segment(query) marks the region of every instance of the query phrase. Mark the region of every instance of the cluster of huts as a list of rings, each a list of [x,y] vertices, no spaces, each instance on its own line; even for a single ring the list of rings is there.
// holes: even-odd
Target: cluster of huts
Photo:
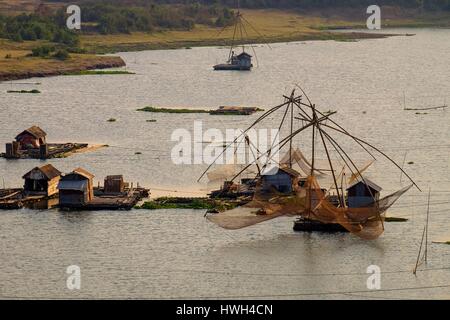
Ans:
[[[296,182],[300,187],[304,187],[306,180],[298,171],[288,166],[281,166],[274,174],[262,175],[258,178],[259,192],[263,195],[273,196],[276,193],[287,195],[293,193]],[[356,180],[347,187],[346,203],[349,208],[354,208],[365,207],[379,199],[382,188],[366,177],[364,179]],[[256,179],[242,179],[239,184],[226,180],[220,190],[213,191],[210,196],[214,198],[235,198],[243,196],[252,196],[255,192],[257,183]],[[330,198],[331,202],[339,200]]]
[[[77,168],[68,174],[63,174],[51,164],[48,164],[43,166],[34,168],[23,176],[24,182],[23,190],[13,189],[9,192],[4,192],[0,198],[0,208],[7,209],[19,208],[40,201],[44,201],[56,198],[58,201],[54,203],[61,209],[87,210],[116,209],[130,209],[139,201],[144,198],[149,196],[149,190],[138,186],[134,187],[125,182],[122,175],[112,175],[105,178],[103,187],[94,188],[94,175],[82,168]]]

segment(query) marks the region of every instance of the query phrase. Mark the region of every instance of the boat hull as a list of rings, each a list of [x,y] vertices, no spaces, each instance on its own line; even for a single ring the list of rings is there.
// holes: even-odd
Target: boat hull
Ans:
[[[333,233],[348,232],[348,230],[347,230],[339,224],[329,223],[323,223],[319,221],[312,220],[304,218],[298,218],[294,223],[294,228],[293,226],[294,231],[303,232],[318,232]]]
[[[251,66],[249,67],[237,65],[227,64],[219,64],[212,67],[217,71],[250,71],[252,67]]]

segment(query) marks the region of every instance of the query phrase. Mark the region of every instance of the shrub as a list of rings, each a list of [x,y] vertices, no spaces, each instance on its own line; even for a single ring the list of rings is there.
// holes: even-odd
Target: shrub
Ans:
[[[53,56],[53,57],[59,60],[63,60],[62,61],[69,59],[70,57],[69,53],[64,49],[59,49]]]

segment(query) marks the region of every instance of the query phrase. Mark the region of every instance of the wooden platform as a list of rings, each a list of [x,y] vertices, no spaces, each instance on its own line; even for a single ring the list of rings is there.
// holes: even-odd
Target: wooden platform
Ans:
[[[85,143],[60,143],[62,144],[54,143],[48,143],[48,153],[44,158],[47,159],[62,157],[66,155],[67,153],[71,153],[75,151],[88,148],[89,145]],[[18,154],[14,156],[10,156],[5,153],[1,153],[0,156],[1,157],[9,159],[41,159],[43,158],[41,154],[39,148],[32,149],[18,150]]]
[[[37,209],[46,209],[54,207],[58,203],[57,195],[52,196],[48,197],[44,195],[29,195],[25,194],[23,189],[19,188],[14,189],[0,189],[0,210],[15,210],[24,208]]]
[[[140,201],[145,198],[149,197],[149,189],[142,188],[127,189],[124,193],[112,194],[107,194],[102,191],[102,189],[97,188],[94,193],[95,195],[93,199],[89,202],[84,204],[72,205],[59,205],[59,208],[63,210],[85,211],[104,210],[130,210]]]

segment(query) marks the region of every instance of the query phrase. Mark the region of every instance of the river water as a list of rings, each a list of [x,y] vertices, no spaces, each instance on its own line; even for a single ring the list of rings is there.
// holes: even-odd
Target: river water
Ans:
[[[412,189],[389,210],[390,215],[409,218],[405,223],[386,223],[385,233],[378,240],[366,241],[349,234],[330,235],[294,233],[292,218],[281,218],[237,231],[225,231],[206,221],[201,210],[177,210],[64,213],[55,209],[39,211],[25,209],[0,213],[0,298],[290,298],[295,299],[450,298],[450,246],[430,242],[450,239],[450,220],[449,111],[429,111],[424,114],[403,110],[404,105],[410,108],[435,106],[450,102],[450,30],[426,29],[422,30],[395,30],[396,33],[417,33],[410,37],[403,36],[355,42],[326,41],[272,44],[271,48],[261,45],[256,48],[259,64],[252,72],[213,72],[211,66],[223,60],[228,53],[224,48],[202,48],[121,53],[133,75],[71,76],[24,80],[0,83],[0,150],[22,130],[34,124],[41,126],[48,134],[48,141],[103,143],[111,147],[66,158],[47,161],[65,173],[80,165],[94,174],[99,182],[108,174],[124,174],[126,179],[152,188],[154,194],[171,190],[173,194],[198,195],[205,192],[205,184],[195,182],[206,165],[175,165],[171,159],[171,133],[178,128],[192,129],[195,121],[202,121],[204,128],[244,128],[259,116],[210,116],[206,114],[156,114],[137,112],[137,108],[149,105],[164,107],[214,108],[221,105],[243,105],[267,108],[279,104],[298,82],[320,110],[338,111],[334,118],[354,134],[378,146],[403,166],[424,192]],[[382,187],[384,196],[408,184],[407,178],[381,157],[366,173]],[[20,186],[22,174],[44,162],[36,160],[5,161],[0,161],[0,182],[7,187]],[[430,187],[431,191],[428,262],[420,267],[417,276],[412,275],[425,222],[427,194]],[[81,290],[68,290],[66,284],[66,267],[77,264],[81,270]],[[368,290],[366,282],[369,276],[366,271],[371,264],[381,268],[381,290]],[[354,158],[364,160],[364,155],[358,147],[342,138],[341,143]],[[7,89],[40,89],[41,94],[31,95],[6,93]],[[271,117],[266,127],[276,128],[277,118]],[[307,141],[298,141],[300,147],[308,156]]]

